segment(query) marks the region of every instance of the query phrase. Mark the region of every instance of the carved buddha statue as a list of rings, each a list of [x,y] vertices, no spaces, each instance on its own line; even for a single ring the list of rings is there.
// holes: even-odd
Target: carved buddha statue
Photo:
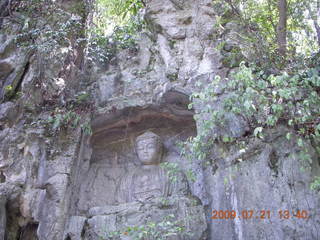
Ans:
[[[152,132],[149,131],[136,138],[135,147],[136,152],[142,166],[137,167],[121,178],[120,185],[118,189],[117,199],[119,203],[123,203],[135,201],[139,201],[144,202],[157,197],[165,197],[173,195],[185,195],[189,193],[188,185],[185,176],[180,172],[176,173],[178,174],[177,181],[171,182],[165,170],[160,166],[163,156],[163,146],[160,137]]]
[[[81,239],[84,231],[84,239],[101,239],[101,236],[109,239],[110,232],[122,232],[130,226],[141,226],[150,222],[158,222],[163,221],[169,214],[174,215],[178,223],[185,227],[185,233],[180,233],[175,236],[171,236],[170,239],[175,240],[195,240],[206,239],[203,237],[207,226],[203,207],[198,199],[191,195],[185,175],[181,172],[175,172],[175,181],[170,180],[165,169],[160,166],[160,163],[166,160],[163,153],[163,145],[159,136],[151,132],[146,132],[136,138],[135,145],[135,150],[141,165],[129,170],[127,174],[123,175],[120,179],[116,194],[117,205],[98,206],[90,208],[87,214],[87,219],[83,216],[73,216],[68,223],[65,233],[65,239],[69,236],[70,239]],[[125,240],[132,239],[131,237],[121,234],[120,239]],[[162,208],[165,204],[165,209]],[[161,198],[164,197],[165,201]]]

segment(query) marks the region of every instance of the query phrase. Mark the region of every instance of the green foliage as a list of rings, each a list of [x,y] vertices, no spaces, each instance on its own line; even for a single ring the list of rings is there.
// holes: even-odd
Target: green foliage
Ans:
[[[226,187],[229,183],[229,181],[228,177],[224,177],[224,184]]]
[[[51,58],[60,52],[60,48],[76,47],[82,44],[84,31],[82,30],[84,27],[81,16],[79,16],[80,8],[84,13],[85,5],[78,3],[76,6],[77,11],[77,15],[72,14],[72,9],[67,10],[55,1],[51,0],[22,0],[16,5],[15,10],[22,14],[17,19],[21,27],[21,31],[16,35],[15,40],[18,46],[26,48],[29,50],[36,51],[45,57],[50,59]]]
[[[310,188],[315,191],[319,192],[320,190],[320,176],[318,176],[318,178],[317,176],[311,184]]]
[[[145,6],[142,0],[97,0],[97,4],[101,7],[107,12],[103,13],[108,16],[112,16],[116,18],[118,21],[125,20],[127,16],[128,17],[132,16],[133,15],[137,15],[139,10]]]
[[[12,86],[13,85],[7,85],[6,87],[5,85],[4,92],[5,98],[9,98],[13,96],[14,92],[14,90]]]
[[[175,216],[173,214],[169,214],[163,218],[161,222],[150,222],[144,225],[138,226],[128,227],[121,231],[117,231],[109,233],[108,239],[118,239],[122,236],[129,236],[134,240],[165,240],[169,239],[174,236],[179,236],[188,234],[189,235],[191,234],[186,231],[183,220],[175,220]]]
[[[63,129],[63,128],[67,129],[69,125],[69,123],[72,128],[78,127],[76,126],[79,124],[80,118],[76,113],[72,111],[69,111],[65,113],[61,112],[58,112],[52,116],[51,115],[48,119],[48,124],[49,122],[52,126],[51,127],[53,131],[58,131]]]
[[[277,28],[279,17],[277,1],[263,0],[249,0],[245,1],[241,0],[215,0],[214,5],[218,12],[217,22],[215,26],[221,36],[228,32],[225,28],[226,24],[230,22],[234,22],[238,25],[237,33],[232,37],[234,41],[241,42],[241,44],[251,56],[250,61],[254,61],[259,65],[265,68],[273,69],[284,68],[286,64],[290,64],[293,69],[296,64],[299,64],[306,55],[309,56],[317,50],[316,32],[311,21],[317,22],[317,15],[319,11],[319,7],[316,0],[294,0],[288,1],[287,18],[287,57],[291,61],[286,61],[278,54],[277,32]],[[225,65],[235,66],[231,64],[236,58],[229,56],[223,60]]]
[[[133,18],[129,25],[121,26],[116,26],[113,31],[112,34],[108,35],[105,33],[103,33],[98,29],[93,28],[91,31],[88,43],[88,47],[89,59],[97,59],[102,62],[108,61],[113,58],[118,51],[122,49],[129,49],[133,51],[137,51],[137,46],[135,38],[139,31],[142,29],[143,23],[140,18]]]
[[[12,85],[8,84],[10,85],[5,86],[4,89],[4,99],[8,100],[17,99],[21,97],[22,96],[22,92],[18,91],[15,90],[12,86]]]
[[[221,48],[220,51],[223,57],[222,59],[222,63],[225,67],[232,68],[239,67],[240,62],[244,59],[244,57],[241,52],[241,50],[240,48],[235,46],[231,46],[225,45],[225,42],[221,42],[220,44],[223,44],[222,50]],[[217,46],[218,50],[221,46]]]
[[[180,170],[177,163],[173,163],[165,162],[163,163],[161,163],[160,166],[165,169],[170,181],[175,182],[177,181],[178,174]]]
[[[88,102],[89,98],[90,98],[90,94],[86,92],[81,92],[75,96],[76,100],[77,105],[78,104],[82,104]]]
[[[220,77],[216,76],[214,80],[205,87],[199,82],[196,83],[197,87],[202,90],[199,92],[194,92],[191,96],[191,104],[189,104],[188,108],[191,109],[196,105],[201,106],[194,116],[195,120],[199,123],[198,132],[197,136],[189,138],[186,142],[182,144],[182,148],[181,155],[186,157],[191,163],[192,159],[197,159],[201,161],[207,159],[210,154],[214,141],[220,137],[213,130],[222,126],[224,122],[223,120],[224,113],[212,108],[212,103],[217,100],[216,92],[218,84],[220,81]],[[233,139],[229,136],[223,136],[223,142],[232,142]]]
[[[164,197],[163,196],[160,200],[161,203],[163,207],[165,207],[169,206],[170,203],[168,199]]]
[[[82,130],[85,135],[90,135],[88,136],[92,135],[92,130],[91,125],[89,121],[85,122],[82,124],[80,126]]]
[[[238,115],[245,119],[250,124],[251,132],[248,137],[264,138],[264,129],[275,127],[280,124],[284,124],[290,129],[286,136],[287,140],[293,140],[291,137],[293,132],[297,137],[296,144],[300,149],[299,158],[304,165],[310,168],[312,161],[311,155],[306,145],[306,141],[310,141],[316,147],[320,141],[320,96],[319,92],[320,86],[320,66],[311,64],[309,68],[301,69],[297,68],[296,72],[290,74],[285,71],[283,71],[277,75],[271,74],[255,66],[248,67],[245,63],[241,63],[239,69],[232,74],[222,83],[220,77],[216,77],[207,87],[203,88],[199,82],[198,86],[202,91],[192,94],[192,102],[189,107],[197,105],[199,109],[194,118],[198,121],[198,135],[188,140],[185,144],[185,149],[181,152],[190,158],[204,160],[209,157],[212,146],[215,141],[220,141],[224,143],[238,143],[238,139],[235,139],[230,136],[217,134],[217,129],[222,129],[227,114],[233,114]],[[217,109],[212,108],[213,104],[217,102],[219,96],[222,92],[229,92],[218,105],[221,106]],[[218,88],[223,88],[223,90],[217,91]],[[308,61],[314,62],[313,58]]]
[[[194,169],[188,169],[186,172],[187,179],[192,182],[195,182],[197,179],[195,174],[193,170]]]
[[[178,73],[173,73],[171,74],[167,74],[166,77],[172,82],[176,81],[178,78]]]
[[[318,91],[320,84],[320,80],[319,73],[317,68],[311,68],[291,74],[284,72],[278,75],[268,74],[262,70],[260,71],[256,69],[247,67],[242,63],[239,70],[228,80],[227,90],[234,93],[224,100],[224,109],[234,113],[243,115],[251,124],[259,127],[255,129],[254,134],[257,135],[262,132],[263,127],[273,127],[281,122],[287,123],[288,127],[292,127],[299,135],[304,136],[316,137],[319,133],[315,130],[319,120],[320,112],[319,106],[320,102],[320,98]]]
[[[22,15],[17,20],[21,26],[21,30],[16,36],[15,40],[18,46],[26,48],[30,50],[39,52],[44,57],[49,59],[64,51],[68,51],[72,47],[74,48],[86,46],[89,59],[95,60],[96,59],[102,62],[109,60],[113,57],[118,50],[128,48],[132,50],[136,50],[135,36],[141,31],[144,23],[137,14],[139,9],[143,7],[142,1],[136,0],[123,0],[119,1],[111,0],[98,0],[95,4],[92,21],[86,30],[83,19],[86,16],[88,7],[82,2],[77,2],[68,7],[64,8],[61,4],[53,0],[23,0],[16,5],[14,10],[19,11]]]
[[[128,49],[135,51],[137,47],[136,38],[143,28],[144,22],[141,17],[137,14],[139,9],[143,6],[142,1],[126,0],[119,1],[111,0],[97,0],[93,18],[93,22],[87,33],[88,51],[89,59],[97,59],[102,62],[108,61],[113,58],[117,51],[124,49]]]
[[[84,134],[89,135],[93,134],[92,133],[91,126],[89,122],[83,122],[81,115],[80,115],[75,112],[71,110],[68,111],[60,109],[56,109],[47,120],[45,123],[50,129],[50,133],[54,134],[60,131],[70,129],[68,128],[75,129],[79,127],[80,127],[84,133]]]

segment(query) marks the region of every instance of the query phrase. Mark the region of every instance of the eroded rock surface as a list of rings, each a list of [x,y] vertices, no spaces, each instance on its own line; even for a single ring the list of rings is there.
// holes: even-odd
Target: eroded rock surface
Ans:
[[[195,158],[191,163],[180,156],[180,150],[177,143],[195,135],[201,125],[192,118],[194,112],[187,109],[190,93],[200,90],[196,82],[201,82],[204,87],[217,75],[223,78],[229,75],[231,66],[224,63],[223,59],[230,49],[237,43],[231,39],[222,52],[215,49],[219,37],[229,38],[237,27],[231,24],[226,24],[227,36],[218,36],[215,26],[218,9],[214,8],[211,0],[148,0],[144,15],[148,29],[138,40],[138,50],[133,52],[126,49],[117,53],[111,61],[104,65],[88,61],[80,48],[70,48],[67,52],[61,49],[54,60],[46,61],[41,56],[26,52],[14,45],[13,36],[18,30],[18,25],[10,25],[0,36],[0,240],[35,239],[45,240],[88,239],[100,239],[110,232],[121,231],[132,225],[144,225],[150,222],[161,222],[166,215],[176,215],[175,221],[182,221],[194,235],[181,235],[181,239],[233,239],[238,240],[271,239],[292,239],[303,240],[320,239],[319,196],[310,190],[310,184],[314,176],[320,175],[319,158],[310,143],[305,142],[312,154],[312,162],[303,162],[299,157],[299,150],[285,138],[285,130],[280,126],[269,133],[268,139],[251,141],[244,150],[225,144],[214,144],[209,166],[205,166]],[[117,203],[116,193],[120,178],[140,164],[134,149],[134,138],[148,130],[155,131],[164,141],[164,161],[174,163],[185,176],[190,167],[195,173],[196,181],[188,180],[188,193],[178,198],[171,196],[157,197],[150,201]],[[57,108],[76,101],[71,97],[82,91],[89,92],[93,96],[91,121],[93,132],[91,138],[78,128],[51,134],[46,124]],[[227,132],[235,138],[242,138],[249,129],[249,124],[239,116],[229,115],[225,125],[214,133],[222,135]],[[241,219],[229,220],[212,218],[213,210],[236,211],[238,216],[244,211],[254,210],[255,217],[247,220]],[[309,219],[280,219],[279,212],[287,210],[294,214],[300,209],[308,212]],[[221,100],[226,93],[221,85],[217,90],[218,99],[211,107],[219,110]],[[8,12],[0,12],[0,25],[1,31],[9,23],[1,16],[7,16]],[[261,211],[270,211],[270,218],[261,219]],[[15,99],[17,92],[22,92],[22,98]],[[0,6],[5,6],[9,1],[0,1]],[[196,104],[195,111],[204,107]],[[189,221],[186,216],[197,216]]]

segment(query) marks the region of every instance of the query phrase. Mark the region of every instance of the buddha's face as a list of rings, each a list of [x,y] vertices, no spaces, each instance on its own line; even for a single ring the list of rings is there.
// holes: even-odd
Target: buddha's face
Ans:
[[[146,139],[141,139],[141,140],[137,142],[136,147],[137,154],[140,160],[143,165],[149,165],[158,164],[159,160],[159,156],[161,152],[161,144],[154,138],[148,138]]]

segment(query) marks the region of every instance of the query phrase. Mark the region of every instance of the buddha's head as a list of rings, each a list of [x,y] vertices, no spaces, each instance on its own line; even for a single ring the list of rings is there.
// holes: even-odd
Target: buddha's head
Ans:
[[[162,144],[161,139],[159,136],[152,132],[148,131],[141,135],[136,138],[135,148],[139,159],[143,165],[154,165],[159,163],[161,159],[162,153]]]

